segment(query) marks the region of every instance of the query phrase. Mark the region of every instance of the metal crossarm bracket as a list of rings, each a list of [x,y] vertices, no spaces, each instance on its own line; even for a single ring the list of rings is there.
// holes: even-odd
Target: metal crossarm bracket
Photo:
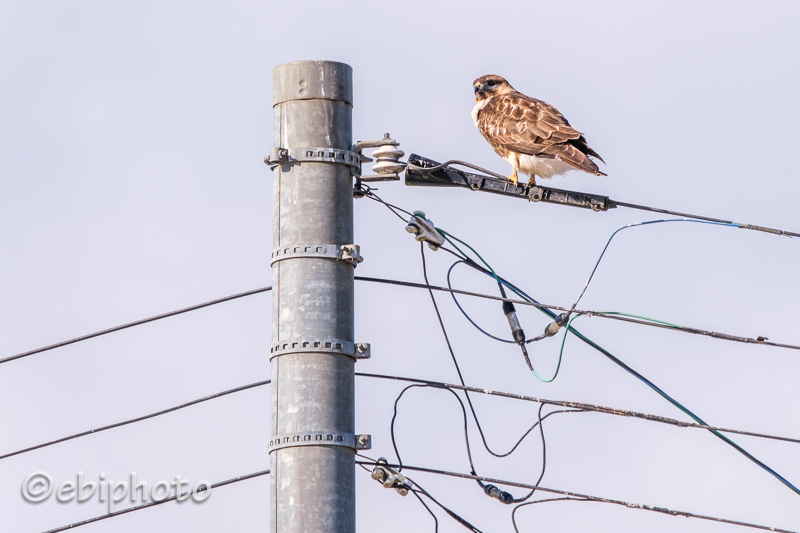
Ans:
[[[264,159],[265,163],[269,165],[271,170],[278,166],[284,167],[307,162],[318,162],[340,164],[350,167],[354,176],[359,177],[361,174],[361,158],[360,154],[353,151],[332,148],[320,147],[311,147],[293,148],[289,149],[278,147],[273,147],[270,151],[270,155]]]
[[[272,253],[270,265],[274,265],[276,262],[287,259],[300,258],[318,258],[340,260],[351,264],[355,266],[363,261],[363,257],[360,254],[360,245],[348,244],[343,245],[331,244],[305,243],[307,244],[296,244],[286,245],[276,249]]]
[[[269,453],[283,448],[303,446],[339,446],[346,447],[356,450],[366,450],[371,449],[371,435],[364,434],[356,435],[348,433],[332,432],[323,432],[313,431],[279,435],[274,436],[269,442]]]
[[[312,340],[288,341],[273,344],[270,348],[270,360],[279,356],[295,353],[332,353],[344,355],[352,358],[357,361],[361,359],[367,359],[371,357],[371,347],[369,343],[357,343],[335,339],[327,340]]]
[[[590,209],[594,211],[606,211],[617,206],[614,201],[605,196],[536,186],[530,186],[522,183],[515,185],[509,180],[467,172],[450,167],[439,168],[432,171],[424,171],[425,167],[431,168],[439,166],[439,163],[415,154],[410,154],[408,161],[408,166],[405,173],[405,185],[420,186],[453,186],[469,188],[475,191],[484,191],[519,198],[524,198],[534,202],[540,202],[554,203]]]

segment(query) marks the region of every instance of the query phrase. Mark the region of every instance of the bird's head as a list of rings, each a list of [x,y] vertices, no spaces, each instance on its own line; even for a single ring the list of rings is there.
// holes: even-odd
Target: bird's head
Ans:
[[[514,91],[513,87],[505,79],[500,76],[494,75],[486,75],[477,79],[473,82],[474,90],[476,97],[476,101],[480,101],[498,94],[504,94]]]

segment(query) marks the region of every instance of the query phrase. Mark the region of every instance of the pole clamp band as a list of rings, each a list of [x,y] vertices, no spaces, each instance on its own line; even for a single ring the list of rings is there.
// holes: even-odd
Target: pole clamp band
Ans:
[[[273,344],[270,348],[270,361],[276,357],[296,353],[330,353],[339,354],[351,357],[357,361],[360,359],[367,359],[371,357],[371,348],[369,343],[357,343],[335,339],[329,340],[305,340]]]
[[[371,449],[371,435],[364,434],[356,435],[348,433],[332,432],[301,432],[274,436],[269,442],[269,453],[285,448],[304,446],[340,446],[350,448],[354,450],[366,450]]]
[[[312,243],[308,244],[297,244],[285,245],[272,251],[270,266],[278,262],[286,259],[303,258],[318,258],[340,260],[353,265],[354,267],[363,262],[363,258],[360,254],[360,246],[353,244],[346,244],[342,245],[334,244],[323,244]]]
[[[339,164],[347,166],[351,169],[353,175],[357,177],[361,176],[361,154],[349,150],[321,147],[312,147],[290,148],[273,147],[270,151],[270,155],[264,158],[264,162],[273,170],[278,166],[284,167],[307,162],[328,163]]]

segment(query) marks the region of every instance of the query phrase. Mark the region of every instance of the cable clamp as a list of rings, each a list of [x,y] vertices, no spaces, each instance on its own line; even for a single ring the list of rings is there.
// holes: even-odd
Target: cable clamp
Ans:
[[[286,259],[305,258],[316,258],[340,260],[356,266],[364,260],[360,253],[360,246],[353,244],[346,244],[342,245],[334,244],[322,244],[310,243],[308,244],[296,244],[286,245],[275,249],[272,253],[270,265],[271,266],[278,262]]]
[[[386,488],[393,488],[402,496],[406,496],[413,486],[410,480],[392,468],[388,466],[388,461],[381,457],[376,463],[371,475],[371,477],[380,483]]]
[[[270,361],[276,357],[296,353],[328,353],[344,355],[352,358],[356,360],[367,359],[371,358],[371,347],[369,343],[357,343],[335,339],[328,340],[303,340],[288,342],[281,342],[274,344],[270,347]]]
[[[269,442],[269,453],[285,448],[304,446],[338,446],[350,448],[354,450],[366,450],[371,449],[371,435],[365,434],[355,435],[350,433],[334,432],[300,432],[273,436]]]
[[[279,166],[286,172],[294,165],[308,162],[340,164],[348,166],[355,177],[361,177],[361,155],[354,151],[325,147],[309,147],[291,148],[273,147],[270,151],[270,155],[264,158],[264,162],[273,170]]]
[[[431,220],[427,219],[424,212],[420,211],[414,211],[412,216],[409,221],[406,230],[410,233],[415,234],[415,239],[420,242],[426,242],[431,250],[435,251],[444,244],[445,240],[443,236],[438,232]]]

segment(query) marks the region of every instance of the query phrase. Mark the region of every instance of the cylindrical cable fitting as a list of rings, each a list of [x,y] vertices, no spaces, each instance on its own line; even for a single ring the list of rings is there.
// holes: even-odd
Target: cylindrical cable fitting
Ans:
[[[565,326],[569,319],[570,313],[561,313],[556,319],[556,320],[548,325],[545,330],[545,335],[548,337],[555,335],[561,328]]]
[[[497,499],[501,502],[508,505],[514,502],[514,497],[509,493],[500,489],[493,485],[489,484],[483,485],[481,485],[486,495],[491,497]]]

